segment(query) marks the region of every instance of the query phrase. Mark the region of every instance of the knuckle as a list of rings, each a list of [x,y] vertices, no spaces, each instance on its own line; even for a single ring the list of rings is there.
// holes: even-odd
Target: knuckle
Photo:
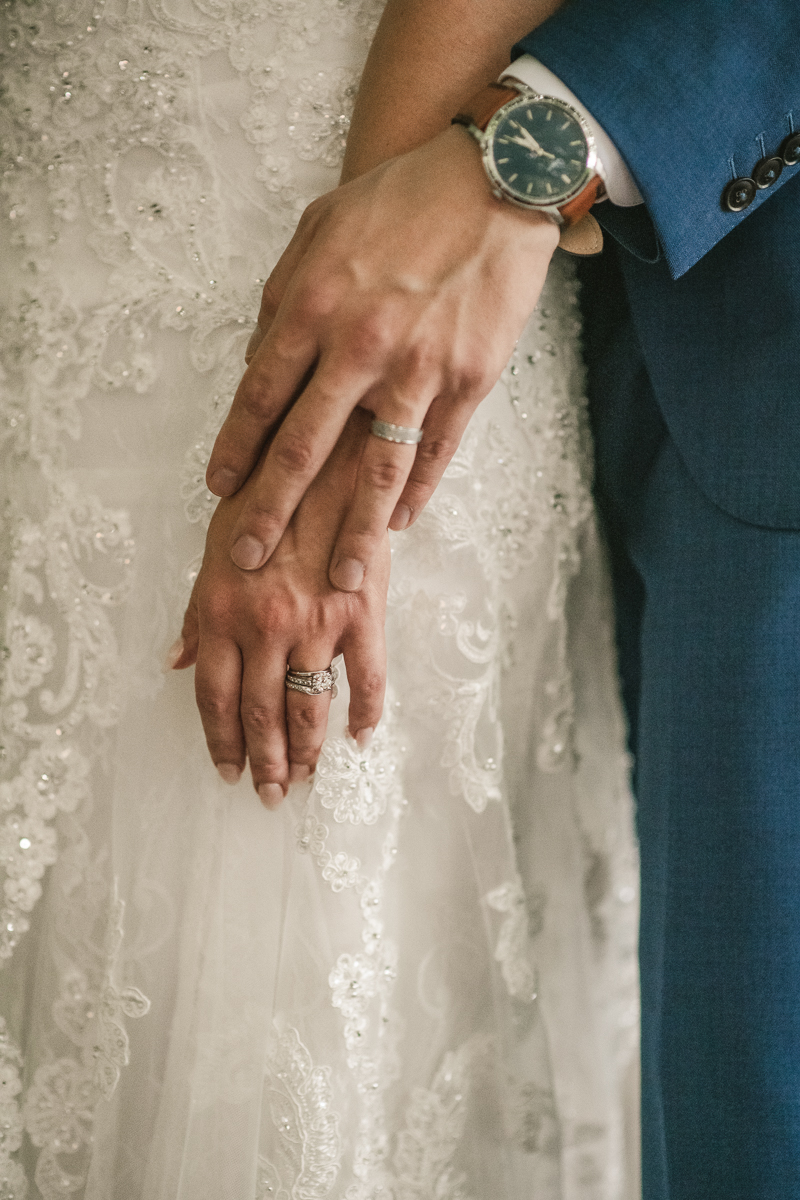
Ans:
[[[476,395],[482,398],[490,391],[495,381],[485,359],[481,357],[469,357],[462,360],[454,371],[455,393],[461,398],[466,396],[471,397]]]
[[[286,626],[290,621],[290,609],[280,596],[270,595],[261,599],[255,617],[258,629],[266,633],[273,632]]]
[[[424,385],[427,386],[430,380],[438,377],[442,355],[440,346],[430,342],[424,338],[420,338],[406,348],[404,356],[404,373],[409,385],[418,390]]]
[[[270,278],[265,285],[262,292],[258,323],[262,333],[268,328],[276,313],[280,305],[280,298],[274,284]]]
[[[199,604],[202,614],[203,627],[213,626],[217,628],[227,626],[231,613],[231,606],[230,599],[225,590],[221,588],[208,588],[203,591]]]
[[[425,467],[426,465],[435,466],[448,462],[452,458],[459,446],[459,440],[449,435],[435,435],[431,437],[424,437],[418,448],[415,465]]]
[[[361,700],[373,704],[379,703],[383,695],[385,684],[384,676],[381,671],[367,668],[359,676],[358,690]]]
[[[241,709],[241,718],[246,728],[253,733],[262,734],[269,730],[275,724],[276,716],[275,710],[268,705],[251,701],[243,703]]]
[[[307,225],[316,221],[325,210],[329,202],[327,192],[311,201],[305,208],[300,219],[298,227]]]
[[[302,702],[293,706],[290,717],[291,722],[301,734],[318,730],[323,722],[323,717],[316,704]]]
[[[304,325],[314,322],[317,317],[324,316],[331,308],[330,288],[322,285],[318,280],[304,280],[302,285],[293,295],[291,301],[292,316],[296,323]]]
[[[402,485],[406,472],[401,464],[389,458],[381,458],[364,465],[364,477],[366,485],[379,492],[389,492],[398,488]]]
[[[265,393],[268,387],[268,380],[264,373],[257,373],[255,366],[256,359],[254,359],[242,379],[237,390],[234,401],[237,408],[248,418],[262,418],[267,408]]]
[[[393,344],[393,332],[392,323],[387,314],[382,312],[375,312],[360,319],[350,332],[348,337],[347,352],[350,362],[359,367],[366,367],[385,357]]]
[[[212,724],[216,724],[230,719],[235,713],[235,707],[230,698],[223,693],[210,689],[201,684],[196,687],[196,702],[202,718]]]
[[[258,783],[278,782],[285,776],[286,765],[284,761],[280,761],[271,756],[261,756],[251,751],[248,746],[251,769],[255,778]]]
[[[312,446],[304,436],[298,432],[289,430],[280,432],[273,443],[270,453],[275,463],[285,471],[292,474],[307,474],[314,465],[314,454]]]

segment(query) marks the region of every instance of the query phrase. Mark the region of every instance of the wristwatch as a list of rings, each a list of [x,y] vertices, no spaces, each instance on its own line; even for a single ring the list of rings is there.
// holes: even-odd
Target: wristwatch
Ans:
[[[491,83],[475,95],[452,122],[466,127],[480,145],[483,164],[495,195],[523,208],[542,213],[559,225],[569,227],[581,221],[605,191],[593,137],[582,116],[570,105],[561,99],[540,94],[520,82]]]

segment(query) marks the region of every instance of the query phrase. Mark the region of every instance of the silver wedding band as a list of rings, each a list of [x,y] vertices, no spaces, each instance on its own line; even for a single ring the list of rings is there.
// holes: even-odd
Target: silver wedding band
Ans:
[[[405,427],[376,419],[372,421],[370,432],[381,439],[400,444],[418,444],[422,439],[424,430],[411,427]]]
[[[335,693],[338,670],[332,664],[328,668],[318,671],[299,671],[287,666],[285,681],[285,687],[290,690],[298,691],[308,695],[320,695],[328,691]]]

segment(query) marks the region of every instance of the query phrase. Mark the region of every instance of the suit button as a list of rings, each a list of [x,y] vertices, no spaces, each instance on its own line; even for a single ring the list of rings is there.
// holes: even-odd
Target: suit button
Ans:
[[[724,190],[722,196],[722,207],[731,212],[741,212],[751,204],[757,193],[756,185],[753,179],[748,177],[741,177],[729,183]]]
[[[789,166],[800,164],[800,131],[787,137],[783,142],[780,148],[780,153],[785,164]]]
[[[781,157],[775,156],[769,156],[760,160],[753,169],[752,176],[758,188],[763,189],[770,187],[779,179],[783,169],[783,161]]]

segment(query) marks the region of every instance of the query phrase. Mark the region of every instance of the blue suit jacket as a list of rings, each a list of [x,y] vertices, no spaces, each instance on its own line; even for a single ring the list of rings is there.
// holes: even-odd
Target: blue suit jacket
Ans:
[[[568,0],[565,6],[514,49],[535,55],[571,87],[618,145],[645,198],[646,209],[621,209],[604,202],[593,211],[623,249],[619,259],[637,339],[663,418],[689,470],[708,497],[733,516],[758,525],[800,529],[800,166],[785,167],[779,180],[739,215],[722,210],[723,187],[735,176],[747,176],[763,154],[772,154],[791,130],[800,130],[800,0]],[[630,364],[620,364],[620,379],[630,375]]]

